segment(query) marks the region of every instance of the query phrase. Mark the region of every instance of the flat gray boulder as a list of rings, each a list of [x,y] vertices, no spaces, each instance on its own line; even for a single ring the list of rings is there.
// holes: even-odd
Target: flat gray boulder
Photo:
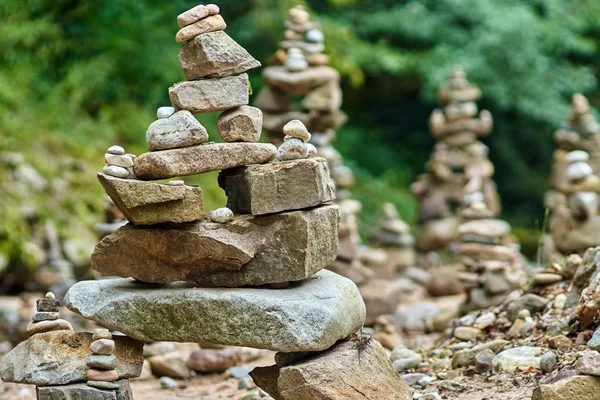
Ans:
[[[247,74],[235,76],[229,76],[221,78],[206,79],[194,81],[187,81],[178,83],[169,88],[169,96],[173,106],[178,110],[187,110],[194,114],[213,112],[232,108],[247,105],[249,101],[250,85],[249,79]]]
[[[312,277],[284,289],[228,288],[195,288],[185,284],[174,284],[158,287],[137,283],[131,280],[119,279],[80,282],[71,287],[64,300],[65,304],[70,310],[141,341],[209,342],[218,344],[249,347],[285,352],[318,351],[326,349],[360,328],[365,320],[365,307],[356,285],[347,279],[327,270],[323,270]]]
[[[143,282],[154,283],[192,282],[201,286],[218,286],[235,287],[249,285],[261,285],[301,280],[311,276],[334,261],[337,253],[338,209],[337,205],[328,205],[304,211],[299,211],[256,217],[241,215],[226,223],[203,221],[190,224],[174,224],[151,227],[126,225],[103,239],[96,247],[92,255],[92,268],[108,276],[132,277]]]

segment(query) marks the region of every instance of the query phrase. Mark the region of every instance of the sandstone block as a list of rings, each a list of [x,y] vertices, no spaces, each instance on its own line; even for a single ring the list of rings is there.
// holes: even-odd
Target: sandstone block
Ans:
[[[257,108],[248,106],[242,106],[237,108],[231,109],[226,111],[221,114],[218,120],[218,132],[225,142],[258,142],[262,131],[262,124],[263,118],[261,110]]]
[[[250,84],[247,73],[236,76],[229,76],[221,78],[209,79],[194,81],[181,82],[169,88],[169,96],[173,106],[178,110],[187,110],[195,114],[213,112],[237,107],[248,104],[250,89]]]

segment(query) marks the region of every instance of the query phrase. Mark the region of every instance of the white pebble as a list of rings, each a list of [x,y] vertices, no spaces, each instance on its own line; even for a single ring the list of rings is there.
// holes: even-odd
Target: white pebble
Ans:
[[[232,220],[234,216],[232,210],[226,207],[224,207],[217,209],[213,210],[210,214],[210,219],[214,222],[221,223],[225,223]]]
[[[586,151],[578,150],[568,152],[565,158],[565,160],[569,163],[580,162],[585,162],[589,160],[589,155]]]
[[[553,307],[556,309],[564,309],[566,305],[567,297],[564,293],[559,293],[555,298],[553,303]]]
[[[125,154],[125,151],[123,147],[116,145],[115,145],[108,148],[107,153],[117,155],[121,155]]]
[[[307,144],[309,152],[309,157],[311,157],[317,155],[317,149],[313,144],[309,143]]]
[[[103,168],[103,173],[104,173],[111,176],[121,178],[127,178],[131,175],[129,169],[122,167],[111,165],[105,165]]]
[[[579,180],[585,178],[593,173],[592,168],[585,162],[580,161],[572,164],[568,167],[567,171],[567,175],[568,179],[573,180]]]
[[[159,107],[157,110],[157,118],[161,119],[170,117],[171,116],[175,113],[175,108],[173,107],[166,106],[162,107]]]
[[[307,143],[299,139],[294,138],[285,141],[278,147],[276,158],[280,161],[288,161],[298,159],[303,159],[308,158],[309,154],[309,148]]]
[[[305,39],[307,42],[318,43],[322,43],[324,40],[324,35],[320,30],[316,29],[311,29],[313,30],[309,30],[306,34]]]
[[[168,184],[170,186],[184,186],[185,184],[186,183],[182,180],[172,180],[174,181],[169,181]]]
[[[295,119],[287,123],[283,128],[283,133],[288,136],[299,139],[305,142],[307,142],[310,140],[311,136],[304,124],[299,120]]]

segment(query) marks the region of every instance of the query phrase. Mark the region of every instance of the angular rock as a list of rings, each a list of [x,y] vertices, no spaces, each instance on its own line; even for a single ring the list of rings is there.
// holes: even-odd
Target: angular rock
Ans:
[[[184,27],[177,32],[176,37],[176,42],[184,42],[194,38],[200,35],[212,32],[219,31],[223,31],[227,26],[223,18],[219,14],[211,16]]]
[[[577,362],[576,367],[577,373],[581,375],[600,376],[600,353],[593,351],[586,351]]]
[[[263,72],[264,79],[267,83],[288,93],[300,95],[305,94],[311,90],[333,81],[337,83],[340,79],[339,73],[333,68],[326,66],[322,66],[311,68],[298,72],[289,72],[284,66],[272,66],[267,68]]]
[[[576,376],[570,376],[548,384],[542,384],[538,387],[534,389],[532,396],[532,400],[596,400],[600,391],[600,378],[588,376],[574,375]]]
[[[149,225],[168,222],[179,223],[190,222],[200,219],[203,215],[203,202],[202,191],[201,187],[185,186],[175,186],[130,179],[121,179],[98,173],[98,179],[109,196],[128,220],[135,225]]]
[[[326,349],[360,328],[364,322],[365,308],[357,288],[351,281],[324,269],[312,277],[282,290],[236,288],[238,289],[196,288],[181,284],[175,284],[154,288],[121,279],[80,282],[71,287],[65,299],[66,306],[78,314],[143,341],[210,342],[220,344],[253,347],[285,352],[318,351]]]
[[[187,80],[191,80],[199,78],[217,78],[242,73],[254,68],[260,67],[262,65],[227,34],[221,30],[204,34],[195,37],[191,40],[184,44],[179,54],[179,60]],[[206,21],[218,16],[214,16],[182,29],[180,33],[198,25],[206,25]]]
[[[146,137],[147,146],[150,151],[164,150],[187,147],[204,143],[208,140],[208,134],[206,130],[190,112],[185,110],[181,110],[166,118],[162,118],[155,121],[147,128]]]
[[[219,176],[219,184],[225,191],[228,198],[228,207],[236,213],[249,213],[253,215],[259,215],[309,208],[335,199],[335,185],[330,177],[327,161],[322,158],[313,158],[309,159],[298,160],[261,165],[255,165],[222,171]]]
[[[92,334],[83,332],[55,331],[54,332],[40,333],[17,345],[13,350],[3,357],[0,367],[0,376],[3,381],[28,384],[34,384],[38,386],[63,385],[78,382],[84,382],[88,380],[86,373],[86,360],[91,353],[89,348],[92,341]],[[127,337],[114,335],[113,337],[116,343],[115,355],[117,359],[116,369],[120,379],[136,377],[140,375],[143,361],[142,348],[142,343]]]
[[[194,81],[181,82],[169,88],[169,96],[173,106],[178,110],[187,110],[195,114],[206,113],[228,109],[248,104],[250,89],[250,84],[247,73],[236,76],[229,76],[221,78],[209,79]]]
[[[133,395],[128,380],[121,380],[116,382],[117,390],[101,390],[97,388],[91,387],[84,383],[79,383],[62,386],[56,386],[36,387],[37,400],[133,400]]]
[[[237,108],[231,109],[224,112],[219,116],[218,123],[218,131],[223,140],[227,142],[259,142],[262,129],[262,111],[258,108],[247,106],[242,106]]]
[[[144,180],[153,180],[166,179],[174,177],[191,175],[243,166],[253,164],[262,164],[274,160],[276,149],[274,145],[266,143],[245,143],[212,143],[184,148],[145,153],[139,156],[135,161],[134,169],[137,177]]]
[[[376,340],[371,340],[360,350],[358,342],[342,342],[337,344],[332,348],[326,351],[304,359],[295,364],[283,367],[276,365],[265,367],[257,367],[250,374],[257,385],[268,393],[276,400],[312,400],[316,399],[329,400],[345,399],[350,400],[411,400],[413,392],[400,378],[398,373],[394,370],[381,345]]]
[[[337,251],[338,206],[327,205],[304,211],[295,211],[265,216],[239,215],[229,222],[223,224],[203,221],[191,224],[180,224],[157,227],[146,227],[126,225],[103,239],[96,247],[92,256],[92,267],[103,274],[111,276],[133,277],[143,282],[164,283],[183,281],[193,282],[202,286],[221,286],[234,287],[246,285],[260,285],[301,280],[311,276],[335,260]]]
[[[149,360],[151,367],[152,373],[156,376],[160,377],[165,376],[178,379],[186,379],[191,377],[190,370],[179,352],[173,352],[165,354],[150,357]]]
[[[494,340],[489,342],[478,345],[471,348],[458,351],[455,353],[452,359],[452,368],[457,368],[469,366],[474,364],[476,355],[482,351],[488,349],[496,353],[497,353],[511,342],[504,340]]]

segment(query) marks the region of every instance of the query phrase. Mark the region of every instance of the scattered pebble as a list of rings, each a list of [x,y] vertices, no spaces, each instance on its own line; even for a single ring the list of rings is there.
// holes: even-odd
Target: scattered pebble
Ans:
[[[169,377],[165,376],[164,376],[160,378],[160,384],[163,389],[174,389],[178,388],[178,382],[173,379]]]
[[[549,373],[553,371],[558,361],[557,355],[553,352],[549,351],[545,353],[541,356],[540,363],[540,369],[545,373]]]

